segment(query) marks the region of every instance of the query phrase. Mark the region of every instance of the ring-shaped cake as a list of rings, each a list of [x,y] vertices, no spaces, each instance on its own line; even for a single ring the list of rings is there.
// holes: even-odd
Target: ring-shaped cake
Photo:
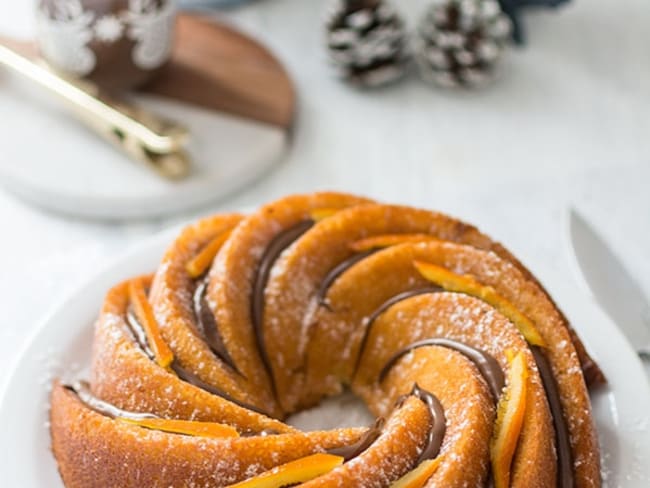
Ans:
[[[51,398],[51,438],[61,475],[66,487],[284,487],[466,487],[600,487],[599,449],[587,389],[606,380],[546,290],[511,253],[472,226],[436,212],[376,203],[353,195],[332,193],[289,196],[264,206],[250,215],[226,214],[210,217],[186,228],[170,246],[155,274],[123,281],[110,290],[95,325],[90,382],[54,383]],[[288,416],[346,389],[359,396],[378,419],[371,427],[302,432],[282,421]]]

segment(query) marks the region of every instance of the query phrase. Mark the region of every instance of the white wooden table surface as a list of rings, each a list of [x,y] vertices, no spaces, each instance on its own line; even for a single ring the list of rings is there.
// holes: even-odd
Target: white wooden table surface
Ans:
[[[645,0],[610,1],[606,0],[576,1],[558,14],[541,12],[527,16],[530,45],[509,55],[503,67],[501,80],[486,90],[472,94],[434,90],[414,79],[380,92],[363,93],[348,89],[331,78],[322,50],[320,23],[323,3],[300,0],[264,0],[226,14],[233,22],[267,42],[288,65],[300,91],[300,114],[292,152],[273,172],[233,198],[186,215],[150,222],[103,224],[64,218],[29,207],[0,191],[0,289],[2,320],[0,327],[0,389],[30,332],[59,300],[129,246],[164,227],[214,211],[250,207],[287,193],[329,189],[359,192],[381,200],[418,205],[449,212],[474,223],[505,243],[544,280],[564,279],[578,282],[570,264],[564,220],[568,205],[574,204],[601,230],[650,294],[650,4]],[[20,35],[30,33],[30,3],[0,0],[0,32]],[[0,159],[3,139],[11,137],[11,114],[0,111]],[[426,1],[399,1],[413,21]],[[51,160],[65,171],[65,161],[53,156]]]

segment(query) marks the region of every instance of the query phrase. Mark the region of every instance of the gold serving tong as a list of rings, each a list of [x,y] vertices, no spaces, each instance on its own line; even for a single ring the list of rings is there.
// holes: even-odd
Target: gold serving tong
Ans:
[[[84,80],[72,80],[55,73],[44,65],[34,62],[0,43],[0,63],[32,80],[64,100],[79,119],[101,136],[125,152],[129,157],[144,164],[166,178],[177,179],[187,176],[190,166],[190,159],[184,147],[189,137],[189,131],[175,122],[158,116],[139,108],[113,100],[101,92],[96,85]]]

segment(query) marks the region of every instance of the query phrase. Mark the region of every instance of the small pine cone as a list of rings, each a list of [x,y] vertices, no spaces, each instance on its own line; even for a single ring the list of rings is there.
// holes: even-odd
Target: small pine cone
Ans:
[[[340,77],[352,84],[364,87],[374,87],[386,84],[402,77],[406,70],[408,58],[407,53],[408,40],[404,24],[393,8],[382,0],[335,0],[326,19],[327,41],[329,56]]]
[[[470,87],[483,85],[493,77],[495,67],[509,38],[511,30],[511,21],[501,10],[499,3],[495,0],[436,0],[429,8],[419,26],[416,51],[416,60],[422,76],[425,80],[444,87],[454,87],[463,86]]]

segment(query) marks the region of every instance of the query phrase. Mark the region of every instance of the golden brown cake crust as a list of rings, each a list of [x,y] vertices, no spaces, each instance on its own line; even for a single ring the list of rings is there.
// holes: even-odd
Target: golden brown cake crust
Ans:
[[[196,224],[185,228],[169,248],[165,254],[152,283],[150,299],[163,336],[172,349],[176,358],[182,366],[196,373],[201,379],[209,384],[218,385],[229,394],[238,399],[272,414],[279,415],[277,405],[268,387],[249,382],[246,378],[251,378],[253,358],[239,361],[243,375],[239,375],[217,358],[200,335],[196,327],[192,303],[195,283],[186,270],[186,265],[198,251],[215,237],[231,230],[243,219],[239,214],[217,216],[201,220]],[[220,328],[227,346],[232,344],[234,339],[227,334],[228,329]]]
[[[201,438],[150,430],[116,421],[95,412],[82,404],[74,393],[55,382],[52,392],[50,418],[52,446],[65,485],[69,488],[103,487],[110,488],[167,488],[171,486],[203,487],[210,488],[228,485],[298,458],[355,441],[360,435],[359,429],[344,429],[336,431],[286,434],[266,437],[246,437],[223,439]]]
[[[548,356],[560,390],[560,396],[569,425],[572,443],[577,487],[599,486],[600,468],[598,441],[591,413],[590,401],[577,356],[570,340],[569,334],[558,312],[535,282],[528,280],[512,265],[492,253],[450,243],[431,242],[396,246],[377,253],[352,267],[333,284],[328,293],[329,310],[319,310],[314,319],[316,326],[310,345],[313,352],[309,357],[308,376],[313,391],[318,391],[319,385],[334,385],[337,381],[321,373],[330,371],[319,365],[324,362],[336,363],[343,375],[338,380],[350,377],[365,329],[360,326],[365,318],[390,297],[408,289],[416,289],[430,285],[412,264],[417,259],[443,266],[460,274],[467,274],[490,286],[507,298],[533,320],[546,340]]]
[[[420,233],[430,235],[438,239],[464,244],[483,250],[493,250],[502,254],[506,260],[512,256],[502,247],[480,232],[474,227],[442,214],[408,207],[376,204],[356,206],[342,211],[319,223],[301,237],[278,261],[265,292],[264,338],[267,349],[275,351],[271,362],[285,410],[291,411],[309,404],[304,402],[301,392],[309,390],[305,385],[306,380],[303,373],[312,323],[316,322],[312,315],[319,312],[316,296],[319,288],[329,271],[355,254],[350,245],[356,240],[382,234]],[[555,312],[562,327],[570,334],[570,328],[561,315]],[[522,265],[516,259],[511,266],[521,272]],[[537,287],[541,294],[547,295],[541,288]],[[531,275],[526,269],[524,277]]]
[[[430,390],[440,399],[449,415],[448,432],[441,454],[449,453],[450,462],[444,460],[433,479],[431,486],[463,486],[468,479],[464,469],[472,469],[473,462],[457,463],[456,459],[464,459],[478,444],[467,445],[468,440],[477,435],[476,429],[488,425],[487,439],[481,438],[485,449],[492,433],[494,401],[486,396],[485,383],[472,366],[468,367],[467,361],[457,353],[446,349],[434,348],[424,351],[419,349],[404,358],[387,380],[387,384],[378,385],[377,381],[381,368],[395,352],[417,341],[434,337],[442,337],[460,342],[484,351],[496,359],[504,371],[509,369],[505,351],[521,352],[525,355],[531,374],[529,379],[530,399],[513,466],[513,487],[550,487],[555,483],[556,462],[552,423],[546,396],[533,358],[520,334],[507,319],[480,300],[463,295],[448,293],[437,293],[412,297],[397,304],[378,317],[374,325],[352,388],[373,407],[384,410],[387,391],[389,398],[411,381],[416,381],[423,386],[431,386]],[[476,380],[483,386],[483,397],[477,394]],[[471,432],[462,432],[473,421]]]
[[[495,418],[495,404],[486,385],[475,366],[464,356],[456,351],[439,347],[416,349],[400,361],[390,372],[381,385],[369,385],[370,389],[364,396],[370,406],[379,405],[385,409],[386,401],[390,401],[407,392],[405,385],[416,383],[421,387],[433,393],[443,405],[447,422],[445,438],[440,452],[442,462],[429,482],[429,486],[444,486],[450,488],[468,486],[483,486],[487,481],[488,473],[489,445]],[[551,476],[555,467],[552,462],[547,464],[551,469]]]
[[[253,292],[253,282],[260,265],[263,253],[277,235],[297,224],[311,219],[313,211],[321,209],[342,209],[346,207],[368,203],[369,200],[352,195],[325,192],[306,195],[295,195],[286,197],[266,205],[246,218],[234,231],[218,255],[210,273],[210,285],[208,289],[208,297],[214,314],[222,332],[227,338],[231,337],[231,352],[236,362],[248,365],[245,374],[258,388],[265,389],[270,386],[265,366],[259,356],[251,314],[251,299]],[[284,398],[283,383],[277,379],[281,371],[275,371],[276,379],[277,397],[281,404]],[[276,354],[280,354],[286,349],[274,348],[272,343],[266,346]],[[265,316],[267,313],[268,303],[265,303]],[[293,313],[290,309],[284,313]]]
[[[334,486],[345,487],[353,487],[362,486],[370,488],[380,488],[388,485],[414,467],[413,462],[422,449],[430,426],[431,419],[428,411],[423,402],[411,396],[402,407],[396,410],[388,420],[381,436],[366,450],[359,456],[328,473],[302,485],[305,488],[330,487]]]
[[[165,418],[170,418],[218,422],[234,426],[243,432],[259,432],[265,429],[270,429],[282,432],[296,432],[293,428],[281,422],[243,408],[181,380],[175,375],[151,361],[139,348],[127,332],[124,316],[128,303],[128,282],[124,282],[110,290],[105,301],[100,317],[95,327],[91,373],[91,383],[94,395],[128,411],[153,413]]]

